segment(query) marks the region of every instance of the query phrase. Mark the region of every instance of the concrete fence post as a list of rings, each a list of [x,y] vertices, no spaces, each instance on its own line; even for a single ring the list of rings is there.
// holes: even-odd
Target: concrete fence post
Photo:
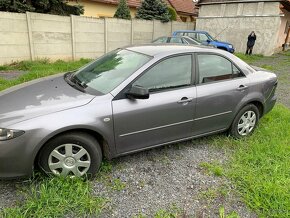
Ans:
[[[30,58],[32,61],[35,60],[34,49],[32,34],[31,21],[30,12],[26,12],[27,27],[28,31],[29,46],[30,54]]]
[[[74,15],[70,15],[71,27],[71,36],[72,52],[72,60],[75,60],[76,58],[75,42],[75,37],[74,22]]]
[[[171,21],[171,36],[173,32],[173,21]]]
[[[131,45],[134,44],[134,28],[133,19],[131,19]]]
[[[107,24],[108,26],[107,19],[108,18],[104,18],[104,43],[105,53],[107,53],[108,49],[108,31]]]
[[[153,26],[152,36],[152,40],[156,39],[155,38],[155,21],[154,19],[152,24]]]

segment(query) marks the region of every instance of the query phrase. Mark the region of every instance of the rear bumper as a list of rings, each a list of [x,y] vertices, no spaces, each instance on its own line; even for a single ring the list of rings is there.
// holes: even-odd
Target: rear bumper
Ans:
[[[274,96],[267,100],[266,104],[265,102],[264,114],[266,114],[272,110],[275,105],[275,104],[277,100],[277,96],[275,94]]]
[[[276,81],[271,92],[264,105],[264,114],[265,114],[271,111],[273,108],[277,100],[277,96],[275,94],[278,83],[277,81]]]

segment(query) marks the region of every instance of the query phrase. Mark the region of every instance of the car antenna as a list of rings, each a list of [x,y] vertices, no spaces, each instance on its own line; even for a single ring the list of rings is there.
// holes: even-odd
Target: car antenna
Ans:
[[[215,40],[217,36],[218,36],[228,28],[228,26],[226,27],[214,37]]]
[[[214,37],[216,40],[217,35],[218,36],[228,28],[230,26],[225,27],[220,33],[219,33]],[[236,20],[235,25],[237,22]]]

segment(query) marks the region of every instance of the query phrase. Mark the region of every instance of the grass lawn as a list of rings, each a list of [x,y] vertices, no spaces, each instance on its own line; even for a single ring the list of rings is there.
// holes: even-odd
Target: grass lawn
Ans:
[[[230,149],[232,155],[228,163],[223,167],[222,171],[218,167],[218,172],[225,172],[222,174],[230,179],[246,204],[257,213],[259,217],[290,217],[290,157],[290,110],[281,104],[277,104],[273,110],[260,120],[260,124],[251,137],[241,140],[235,140],[224,135],[217,135],[200,139],[199,140],[218,146],[222,149]],[[91,192],[92,181],[84,181],[80,179],[44,178],[37,176],[25,186],[21,188],[25,201],[12,208],[5,209],[0,213],[0,217],[53,217],[57,216],[61,217],[71,213],[75,215],[82,216],[86,214],[98,215],[106,206],[109,199],[93,196]],[[9,81],[4,79],[0,79],[0,90],[37,78],[61,72],[69,71],[77,68],[89,62],[89,60],[83,59],[79,61],[71,62],[58,61],[50,64],[46,59],[34,62],[26,61],[7,66],[0,66],[0,70],[23,70],[29,72],[17,79]],[[249,56],[238,54],[239,57],[250,63],[264,58],[262,56],[257,55]],[[167,215],[166,211],[159,211],[155,217],[178,217],[175,212],[170,213],[173,216],[159,216],[158,213]],[[101,177],[110,166],[104,165],[100,174]],[[216,169],[209,165],[209,169]]]
[[[42,59],[44,60],[30,61],[24,61],[18,62],[8,65],[0,66],[0,71],[25,71],[26,73],[19,77],[19,78],[11,80],[7,80],[0,77],[0,91],[8,88],[12,86],[26,82],[35,79],[51,75],[58,73],[70,71],[77,69],[82,66],[86,64],[91,60],[87,59],[81,59],[78,61],[70,61],[66,62],[61,60],[54,62],[50,62],[46,59]]]

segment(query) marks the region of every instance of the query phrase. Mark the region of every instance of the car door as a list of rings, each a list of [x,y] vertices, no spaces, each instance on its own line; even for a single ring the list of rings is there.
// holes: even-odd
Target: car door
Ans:
[[[125,153],[136,150],[139,150],[188,137],[192,135],[192,126],[195,109],[196,89],[192,84],[192,54],[185,54],[166,58],[157,63],[149,69],[148,69],[128,86],[138,85],[149,89],[150,95],[148,99],[129,99],[125,97],[117,98],[112,101],[116,148],[118,154]],[[127,92],[126,89],[122,91]]]
[[[196,55],[196,62],[198,74],[197,83],[197,96],[196,115],[194,125],[194,130],[195,134],[201,134],[226,129],[229,127],[235,115],[236,110],[241,101],[245,98],[248,93],[249,80],[235,64],[225,57],[214,53],[200,53]]]

